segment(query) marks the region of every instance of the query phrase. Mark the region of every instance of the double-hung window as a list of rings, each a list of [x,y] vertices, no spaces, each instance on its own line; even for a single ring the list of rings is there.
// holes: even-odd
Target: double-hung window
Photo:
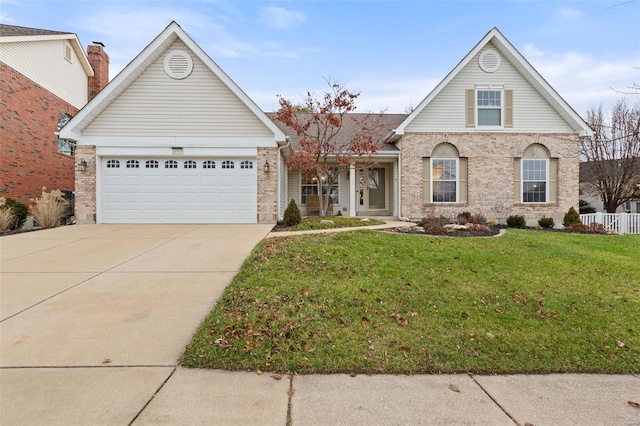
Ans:
[[[549,163],[547,159],[522,159],[522,203],[547,203],[548,162]]]
[[[502,109],[503,105],[502,98],[502,90],[486,89],[478,89],[476,92],[477,127],[485,126],[490,127],[501,127],[503,123],[502,114]]]
[[[431,198],[433,203],[456,203],[458,200],[458,158],[447,158],[445,159],[431,158],[431,182],[432,194]]]
[[[317,177],[306,178],[301,174],[301,204],[306,204],[307,196],[314,196],[318,195]],[[325,196],[327,192],[331,195],[334,204],[337,204],[339,199],[339,182],[335,181],[332,186],[330,192],[328,186],[323,180],[322,191]]]

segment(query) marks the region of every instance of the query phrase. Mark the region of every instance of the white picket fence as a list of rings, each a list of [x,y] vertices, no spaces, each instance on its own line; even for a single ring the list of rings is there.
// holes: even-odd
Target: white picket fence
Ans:
[[[593,223],[602,224],[606,230],[611,230],[621,234],[640,234],[640,213],[608,213],[596,212],[598,213],[584,214],[579,215],[584,225],[590,225]]]

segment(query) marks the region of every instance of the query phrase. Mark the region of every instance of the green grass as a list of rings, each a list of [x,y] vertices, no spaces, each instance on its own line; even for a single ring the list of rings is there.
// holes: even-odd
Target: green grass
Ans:
[[[308,235],[265,240],[254,251],[208,318],[204,321],[179,361],[189,367],[307,373],[353,372],[358,373],[550,373],[555,372],[640,373],[640,236],[582,235],[514,230],[499,238],[445,238],[366,231]]]
[[[386,222],[379,220],[370,218],[367,220],[364,218],[337,216],[328,216],[324,217],[316,216],[304,217],[301,223],[292,227],[290,227],[285,231],[297,231],[314,230],[327,229],[351,227],[371,226],[384,224]],[[321,220],[330,220],[334,222],[334,224],[322,224]]]

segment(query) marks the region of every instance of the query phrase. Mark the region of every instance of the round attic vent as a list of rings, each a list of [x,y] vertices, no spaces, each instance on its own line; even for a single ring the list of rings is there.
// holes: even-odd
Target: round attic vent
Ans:
[[[181,50],[174,50],[167,54],[164,60],[164,68],[166,73],[171,77],[175,79],[183,79],[190,75],[193,69],[193,62],[191,57],[185,52]]]
[[[501,61],[500,56],[497,51],[493,50],[486,50],[480,55],[479,60],[479,65],[483,71],[490,73],[497,71],[501,65]]]

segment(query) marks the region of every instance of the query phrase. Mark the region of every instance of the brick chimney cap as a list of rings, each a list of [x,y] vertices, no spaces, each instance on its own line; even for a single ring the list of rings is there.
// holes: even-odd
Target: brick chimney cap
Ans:
[[[105,47],[104,43],[100,41],[93,41],[91,42],[95,45],[98,45],[102,47]]]

